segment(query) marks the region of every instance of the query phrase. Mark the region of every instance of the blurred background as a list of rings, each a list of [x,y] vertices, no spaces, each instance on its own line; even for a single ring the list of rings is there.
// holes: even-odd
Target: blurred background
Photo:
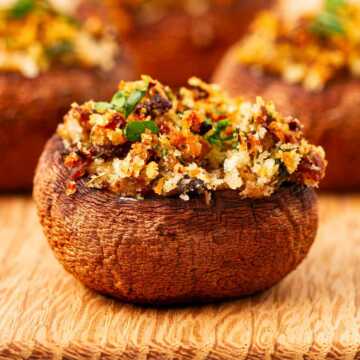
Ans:
[[[287,0],[102,0],[0,0],[0,150],[0,173],[8,175],[0,178],[0,191],[31,190],[34,168],[44,145],[73,102],[83,102],[89,99],[106,100],[114,91],[119,81],[136,79],[142,74],[147,74],[175,88],[186,84],[188,77],[195,76],[218,83],[233,96],[240,96],[253,100],[257,95],[273,101],[282,112],[299,118],[310,141],[323,146],[328,154],[329,166],[323,189],[335,191],[357,190],[360,185],[360,156],[357,150],[360,134],[358,115],[360,60],[359,2],[352,0],[305,0],[300,2]]]

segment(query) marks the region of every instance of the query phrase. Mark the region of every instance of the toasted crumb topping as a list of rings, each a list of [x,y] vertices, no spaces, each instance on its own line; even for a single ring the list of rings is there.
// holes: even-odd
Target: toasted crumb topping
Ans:
[[[263,12],[254,22],[250,33],[240,44],[236,52],[236,56],[241,63],[250,66],[255,70],[269,73],[281,76],[286,82],[300,84],[309,91],[319,91],[330,81],[341,75],[346,74],[356,77],[360,76],[360,5],[355,3],[349,3],[345,0],[324,0],[324,8],[317,13],[306,14],[293,21],[288,21],[274,11]]]
[[[110,70],[113,66],[118,49],[113,35],[109,27],[104,25],[101,19],[95,16],[91,16],[85,22],[80,22],[70,15],[60,12],[48,0],[17,0],[14,4],[0,8],[0,71],[19,72],[25,76],[32,78],[49,69],[52,65],[59,64],[72,66],[77,65],[85,67],[99,67],[105,70]]]
[[[88,102],[82,105],[74,104],[57,131],[66,148],[64,162],[69,171],[68,194],[75,193],[78,179],[83,179],[88,187],[109,190],[122,196],[139,197],[148,195],[171,196],[176,195],[186,201],[194,194],[204,194],[208,200],[212,191],[227,189],[237,190],[241,197],[255,198],[269,196],[283,184],[289,182],[316,187],[324,175],[326,164],[323,148],[309,144],[304,138],[300,122],[296,119],[279,114],[272,103],[266,103],[259,97],[255,103],[246,102],[239,98],[229,98],[218,86],[205,83],[196,78],[190,78],[189,85],[176,92],[147,76],[143,76],[141,81],[120,83],[119,90],[109,102]]]

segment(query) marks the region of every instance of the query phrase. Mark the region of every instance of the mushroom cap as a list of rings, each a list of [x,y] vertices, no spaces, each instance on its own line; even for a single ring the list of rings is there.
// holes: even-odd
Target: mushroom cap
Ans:
[[[328,190],[355,190],[360,188],[360,153],[358,149],[360,145],[360,80],[345,76],[331,82],[320,92],[312,92],[307,90],[299,84],[289,84],[280,77],[272,75],[255,73],[249,68],[239,63],[236,57],[236,46],[227,53],[214,74],[213,81],[221,85],[232,96],[242,96],[251,101],[257,96],[261,96],[265,99],[273,101],[279,111],[285,115],[291,115],[297,117],[303,123],[305,135],[309,142],[320,145],[324,148],[328,162],[327,174],[321,185],[321,189]]]
[[[196,15],[180,9],[174,0],[174,8],[161,14],[156,20],[141,23],[135,20],[136,16],[124,10],[120,0],[108,0],[115,10],[119,9],[126,14],[130,23],[128,29],[123,29],[125,21],[123,15],[116,20],[120,28],[124,32],[123,39],[130,48],[134,57],[138,74],[148,74],[171,86],[179,86],[184,85],[189,77],[195,74],[204,80],[208,80],[217,64],[228,48],[243,35],[257,11],[269,6],[272,0],[239,0],[231,4],[218,6],[210,5],[206,11]],[[191,1],[196,4],[197,0]]]
[[[215,301],[242,296],[270,288],[298,266],[307,254],[315,238],[318,220],[316,195],[313,189],[294,185],[284,186],[270,197],[259,199],[241,199],[235,191],[214,192],[210,206],[201,198],[194,198],[187,202],[174,198],[149,198],[138,200],[122,198],[110,191],[87,188],[83,180],[78,183],[78,191],[70,196],[65,193],[68,171],[63,163],[64,146],[62,141],[57,135],[49,140],[40,159],[34,182],[34,197],[46,237],[56,256],[65,269],[90,288],[124,301],[143,304],[166,304]]]
[[[81,103],[90,99],[97,100],[104,100],[112,96],[117,87],[119,79],[129,80],[135,78],[134,66],[131,58],[127,50],[123,49],[116,60],[116,64],[112,69],[105,71],[99,68],[85,68],[78,66],[56,66],[34,78],[27,78],[17,72],[0,72],[0,174],[5,174],[0,177],[0,191],[28,190],[32,187],[35,168],[39,157],[46,142],[53,133],[73,102]],[[108,16],[107,10],[103,5],[89,0],[85,2],[81,0],[75,16],[81,21],[95,14],[106,20]]]
[[[99,100],[108,99],[116,89],[119,79],[131,79],[134,75],[132,65],[125,52],[118,60],[113,70],[105,71],[96,69],[70,68],[59,68],[50,70],[33,79],[26,78],[16,73],[0,73],[0,151],[1,155],[0,168],[0,190],[22,190],[31,189],[34,173],[38,159],[46,142],[55,130],[57,125],[62,119],[72,102],[83,102],[89,99]]]

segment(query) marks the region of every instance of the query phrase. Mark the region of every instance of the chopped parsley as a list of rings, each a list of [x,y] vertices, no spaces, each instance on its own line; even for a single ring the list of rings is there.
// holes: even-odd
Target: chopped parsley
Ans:
[[[17,0],[15,4],[10,8],[9,12],[9,16],[13,18],[22,18],[35,9],[36,5],[36,4],[35,0]]]
[[[145,132],[146,128],[147,129],[154,133],[158,133],[159,129],[154,121],[129,121],[126,126],[125,131],[125,135],[128,140],[132,142],[139,141],[141,138],[141,134]]]

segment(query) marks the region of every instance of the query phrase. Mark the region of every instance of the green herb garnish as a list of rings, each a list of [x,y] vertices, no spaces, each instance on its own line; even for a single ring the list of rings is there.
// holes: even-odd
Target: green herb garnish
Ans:
[[[120,112],[124,113],[126,118],[133,112],[138,104],[143,98],[146,95],[147,89],[145,90],[134,90],[130,95],[126,96],[122,91],[118,91],[114,96],[111,102],[112,105],[114,105],[115,109]]]
[[[344,7],[342,6],[346,5],[346,0],[326,0],[325,5],[325,7],[326,11],[333,12],[335,12],[339,10],[339,8]]]
[[[142,99],[146,94],[146,89],[145,91],[141,90],[134,90],[127,99],[125,106],[125,116],[128,117],[134,110],[137,105]]]
[[[324,12],[318,16],[317,17],[311,25],[310,30],[311,31],[316,34],[322,36],[331,36],[337,34],[344,34],[344,28],[342,23],[336,15],[328,12]]]
[[[111,101],[111,103],[118,111],[123,112],[124,112],[124,108],[126,101],[126,96],[122,91],[118,91],[113,97]]]
[[[139,141],[141,138],[141,134],[145,132],[146,128],[147,129],[154,133],[158,133],[159,129],[154,121],[131,121],[127,123],[125,130],[125,135],[128,140],[132,142]]]
[[[224,142],[222,141],[227,141],[229,137],[224,138],[221,136],[221,132],[227,127],[231,124],[230,123],[229,120],[225,120],[227,119],[223,120],[222,120],[217,123],[213,133],[209,136],[207,138],[208,142],[213,145],[219,143]]]
[[[313,21],[310,26],[310,31],[320,36],[326,37],[334,35],[341,35],[345,33],[344,24],[343,26],[342,20],[338,12],[342,7],[346,5],[346,0],[327,0],[325,3],[325,7],[324,11],[319,14]]]
[[[25,16],[30,12],[34,10],[36,6],[35,0],[17,0],[17,1],[9,10],[9,16],[13,18],[21,18]]]

